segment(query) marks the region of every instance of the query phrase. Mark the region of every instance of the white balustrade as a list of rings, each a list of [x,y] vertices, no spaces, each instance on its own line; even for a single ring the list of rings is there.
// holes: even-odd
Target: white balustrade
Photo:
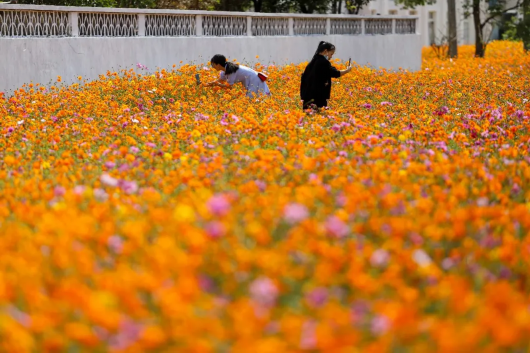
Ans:
[[[79,29],[79,36],[84,37],[129,37],[138,36],[138,16],[133,14],[121,13],[79,13],[78,21]]]
[[[216,36],[220,37],[227,36],[247,36],[247,18],[239,16],[203,16],[203,36]]]
[[[105,8],[67,7],[28,5],[0,5],[0,37],[134,37],[138,36],[157,37],[181,37],[204,36],[210,37],[245,36],[297,36],[320,35],[381,35],[394,34],[399,35],[416,34],[417,16],[386,16],[329,15],[281,14],[199,11],[129,9]]]
[[[365,19],[365,34],[375,35],[379,35],[392,34],[393,23],[393,19],[370,19]]]
[[[325,35],[327,27],[326,22],[327,22],[325,18],[294,18],[294,35]]]
[[[290,35],[290,23],[289,18],[262,17],[253,17],[251,23],[253,36],[286,36]]]
[[[12,10],[7,11],[0,8],[0,37],[50,37],[71,36],[71,22],[68,12],[58,11],[34,11]]]
[[[362,19],[331,19],[331,30],[330,34],[335,35],[362,35]]]
[[[196,20],[195,16],[187,15],[146,15],[145,30],[145,36],[192,36],[196,35]]]

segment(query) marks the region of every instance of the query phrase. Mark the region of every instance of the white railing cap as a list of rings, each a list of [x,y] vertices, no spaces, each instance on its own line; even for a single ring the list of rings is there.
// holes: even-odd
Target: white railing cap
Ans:
[[[383,19],[387,20],[394,19],[418,19],[420,16],[400,15],[390,15],[386,16],[374,15],[365,16],[357,15],[335,14],[309,14],[287,13],[267,13],[245,12],[210,11],[188,10],[156,9],[120,8],[92,7],[58,6],[40,5],[24,5],[0,4],[0,10],[37,11],[75,12],[84,13],[112,13],[135,14],[140,14],[179,15],[195,15],[218,16],[247,17],[301,18],[344,19]]]

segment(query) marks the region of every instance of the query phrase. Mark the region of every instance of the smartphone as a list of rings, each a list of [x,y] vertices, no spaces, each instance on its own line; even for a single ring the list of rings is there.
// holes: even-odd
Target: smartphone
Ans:
[[[348,68],[351,64],[351,59],[350,57],[347,65]]]
[[[197,73],[195,76],[197,85],[200,85],[201,84],[200,79],[200,75]]]

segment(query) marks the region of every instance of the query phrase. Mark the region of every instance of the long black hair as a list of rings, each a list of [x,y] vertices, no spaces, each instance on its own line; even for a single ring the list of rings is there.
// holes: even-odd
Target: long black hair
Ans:
[[[304,73],[309,70],[311,70],[319,54],[325,50],[326,50],[330,51],[335,50],[335,46],[329,42],[321,41],[318,46],[316,51],[312,59],[306,67]]]
[[[217,54],[212,57],[211,62],[213,64],[218,64],[225,67],[226,70],[225,73],[227,75],[234,73],[239,69],[239,65],[227,61],[225,56],[220,54]]]
[[[319,44],[315,53],[315,56],[319,54],[325,50],[332,51],[336,50],[335,49],[335,46],[329,42],[321,41]]]

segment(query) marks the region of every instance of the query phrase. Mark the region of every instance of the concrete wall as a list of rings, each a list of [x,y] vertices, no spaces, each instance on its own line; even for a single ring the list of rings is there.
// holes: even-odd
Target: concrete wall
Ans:
[[[405,9],[403,5],[391,0],[373,0],[360,10],[360,15],[374,15],[379,14],[382,16],[394,15],[399,16],[410,15],[419,17],[417,32],[421,35],[421,40],[422,46],[430,46],[429,24],[432,20],[434,24],[434,36],[438,42],[443,36],[447,34],[447,23],[448,19],[447,8],[447,1],[443,0],[436,0],[433,4],[422,6],[418,6],[414,9]],[[472,16],[465,18],[464,13],[464,8],[465,0],[456,0],[457,20],[457,32],[459,45],[475,43],[475,33]],[[486,2],[481,2],[484,11],[486,11]],[[433,18],[429,19],[429,13],[432,13]],[[510,2],[515,2],[518,0],[507,0]],[[489,29],[484,32],[489,35]],[[482,20],[484,20],[484,15],[482,15]],[[343,9],[343,13],[347,12]]]
[[[312,56],[319,42],[325,40],[335,44],[337,49],[334,57],[346,60],[350,57],[359,65],[369,65],[375,68],[403,68],[413,71],[421,69],[421,36],[416,34],[397,34],[395,35],[357,35],[289,36],[265,37],[144,37],[122,38],[111,37],[37,38],[0,38],[0,92],[10,93],[24,84],[29,82],[47,84],[54,80],[60,75],[66,83],[74,82],[79,75],[89,79],[96,79],[108,70],[130,69],[140,62],[152,71],[158,68],[171,68],[173,64],[186,63],[206,63],[214,54],[221,53],[231,59],[236,59],[243,63],[286,64],[308,61]]]

